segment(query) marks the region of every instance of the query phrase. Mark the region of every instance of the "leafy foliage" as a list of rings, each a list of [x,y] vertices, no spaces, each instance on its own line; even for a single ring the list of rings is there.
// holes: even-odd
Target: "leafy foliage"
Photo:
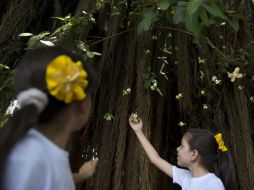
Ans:
[[[224,7],[220,4],[218,0],[192,0],[188,1],[170,0],[161,0],[156,3],[154,1],[146,0],[144,2],[144,6],[149,8],[145,8],[143,12],[143,20],[139,24],[137,29],[138,33],[150,30],[165,12],[168,16],[170,21],[172,17],[173,24],[177,25],[183,23],[187,31],[191,32],[193,35],[195,43],[199,43],[201,34],[203,30],[208,29],[209,26],[223,22],[227,22],[232,28],[236,33],[239,29],[238,21],[244,18],[242,16],[234,11],[225,11]],[[172,16],[168,12],[171,11]]]
[[[58,41],[60,36],[63,35],[75,36],[76,35],[85,27],[93,23],[95,23],[95,19],[89,14],[83,11],[81,16],[77,18],[76,17],[72,17],[69,15],[63,18],[61,17],[54,17],[52,18],[57,19],[63,22],[64,22],[64,24],[58,28],[52,33],[51,33],[47,31],[42,32],[37,35],[34,35],[30,33],[22,33],[18,36],[23,37],[30,37],[27,44],[27,49],[32,49],[37,48],[43,46],[54,46]],[[89,51],[88,52],[86,51],[88,55],[89,58],[93,57]]]

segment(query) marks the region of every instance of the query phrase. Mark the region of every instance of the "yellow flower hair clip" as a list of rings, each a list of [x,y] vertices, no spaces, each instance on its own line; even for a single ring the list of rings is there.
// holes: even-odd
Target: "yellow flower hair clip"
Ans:
[[[88,86],[87,73],[84,69],[82,65],[81,61],[74,62],[69,56],[65,55],[60,55],[53,59],[48,65],[46,71],[46,79],[47,87],[49,91],[49,93],[57,99],[65,102],[66,103],[70,103],[75,100],[81,100],[85,98],[86,96],[85,90]]]
[[[218,149],[222,151],[223,152],[228,150],[228,149],[225,145],[223,140],[222,139],[222,133],[218,133],[213,137],[215,138],[218,145]]]

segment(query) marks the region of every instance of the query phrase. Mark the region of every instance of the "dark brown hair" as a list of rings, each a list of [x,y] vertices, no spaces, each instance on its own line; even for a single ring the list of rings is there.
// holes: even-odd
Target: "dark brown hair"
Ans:
[[[37,108],[33,104],[25,106],[18,110],[14,112],[13,116],[8,121],[6,126],[0,129],[0,189],[3,189],[3,180],[5,171],[5,167],[8,156],[11,150],[15,145],[27,132],[27,131],[37,123],[46,123],[52,120],[66,105],[63,101],[58,101],[57,99],[50,95],[47,89],[45,77],[46,69],[48,63],[56,57],[60,55],[66,55],[70,57],[73,61],[81,61],[85,70],[87,71],[88,75],[88,80],[89,84],[85,92],[91,95],[94,90],[95,90],[97,83],[96,75],[95,72],[90,64],[84,61],[83,57],[82,57],[71,52],[63,49],[59,47],[49,47],[45,48],[40,48],[33,50],[28,51],[22,58],[17,67],[16,72],[15,82],[16,94],[20,94],[19,93],[30,88],[36,88],[44,92],[47,96],[49,100],[47,105],[43,111],[39,115]]]
[[[208,130],[204,129],[194,128],[189,128],[185,134],[186,138],[191,150],[197,150],[200,156],[200,161],[203,166],[209,170],[214,169],[217,175],[222,181],[226,190],[235,190],[237,189],[236,180],[235,168],[233,160],[229,150],[227,151],[222,152],[222,151],[218,149],[218,143],[217,143],[213,133]]]

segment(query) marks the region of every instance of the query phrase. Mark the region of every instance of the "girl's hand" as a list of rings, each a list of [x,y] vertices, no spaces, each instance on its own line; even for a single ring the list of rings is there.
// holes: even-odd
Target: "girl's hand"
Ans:
[[[93,159],[95,160],[91,160],[87,162],[86,162],[80,167],[79,172],[80,173],[78,173],[83,180],[85,180],[90,177],[95,173],[96,167],[99,159],[97,158]]]
[[[131,116],[129,118],[129,123],[131,127],[136,133],[142,131],[143,124],[141,119],[136,115],[138,114],[131,114]]]

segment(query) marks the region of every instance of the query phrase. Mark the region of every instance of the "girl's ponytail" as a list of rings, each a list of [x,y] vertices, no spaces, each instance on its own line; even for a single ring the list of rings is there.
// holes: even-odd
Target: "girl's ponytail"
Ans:
[[[39,114],[38,110],[35,105],[31,104],[21,108],[21,109],[14,112],[13,116],[12,116],[4,127],[0,129],[0,189],[4,189],[3,179],[4,177],[5,169],[6,165],[6,161],[12,149],[19,140],[22,139],[29,129],[34,126],[38,119]]]
[[[215,171],[216,175],[221,179],[225,187],[225,190],[237,190],[238,188],[236,181],[236,176],[234,163],[231,155],[227,147],[226,147],[222,138],[222,134],[218,133],[215,135],[211,132],[205,129],[193,128],[189,128],[186,133],[187,140],[191,150],[198,150],[201,157],[200,161],[202,165],[213,172]]]
[[[236,180],[235,166],[231,155],[229,151],[223,151],[225,152],[220,152],[218,158],[218,174],[217,174],[221,179],[222,180],[226,190],[236,190],[238,189],[237,185]]]

